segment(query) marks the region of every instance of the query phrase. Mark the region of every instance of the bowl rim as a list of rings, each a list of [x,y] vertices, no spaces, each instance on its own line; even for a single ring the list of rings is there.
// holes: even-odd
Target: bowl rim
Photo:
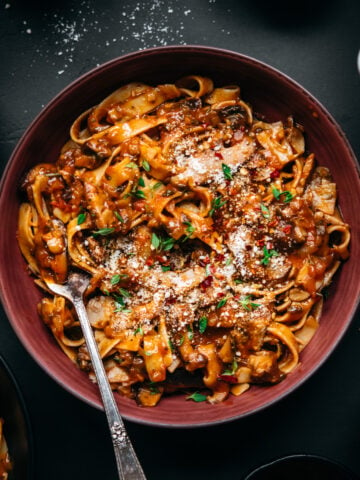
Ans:
[[[27,443],[28,450],[27,451],[27,480],[31,480],[33,478],[34,468],[34,445],[33,432],[31,424],[29,412],[21,389],[20,388],[18,381],[9,365],[2,354],[0,352],[0,366],[5,374],[7,378],[12,385],[14,389],[20,410],[24,421]],[[10,456],[11,458],[11,451],[9,451]]]
[[[279,77],[291,87],[295,88],[313,104],[322,113],[335,129],[340,138],[351,161],[351,165],[356,173],[360,192],[360,168],[354,152],[343,130],[323,104],[299,83],[275,67],[253,57],[232,50],[209,46],[188,44],[164,46],[135,51],[111,59],[82,74],[59,91],[35,117],[22,134],[11,155],[4,170],[0,183],[0,204],[2,203],[3,191],[8,177],[12,172],[14,160],[24,144],[48,111],[56,107],[69,92],[85,81],[89,81],[100,73],[112,68],[119,62],[137,60],[154,55],[177,53],[215,54],[219,56],[224,56],[235,61],[243,61],[255,67],[259,67],[271,74]],[[351,323],[360,305],[360,283],[357,287],[357,301],[354,302],[353,307],[336,338],[311,370],[302,375],[300,379],[275,397],[268,400],[253,410],[219,419],[196,423],[186,423],[182,424],[176,423],[153,421],[129,414],[123,414],[126,419],[143,425],[176,428],[206,427],[226,423],[255,414],[273,405],[292,393],[313,375],[327,360],[334,351],[343,338]],[[86,397],[61,379],[52,371],[52,367],[43,362],[40,356],[20,330],[10,313],[3,287],[5,283],[1,266],[0,267],[0,298],[10,323],[25,348],[44,371],[61,386],[77,398],[98,409],[103,410],[100,396],[95,400]]]
[[[247,472],[243,480],[253,480],[253,476],[259,473],[265,473],[267,469],[293,460],[308,460],[313,461],[335,467],[340,470],[345,474],[349,475],[349,480],[351,479],[354,480],[360,478],[351,469],[340,461],[328,457],[320,454],[302,452],[296,453],[287,454],[283,456],[279,456],[271,459]]]

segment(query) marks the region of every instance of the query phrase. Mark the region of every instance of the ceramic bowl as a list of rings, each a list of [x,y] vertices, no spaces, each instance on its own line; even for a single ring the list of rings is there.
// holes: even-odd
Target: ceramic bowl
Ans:
[[[16,380],[3,358],[0,355],[0,417],[4,420],[3,430],[8,447],[9,453],[13,467],[9,474],[9,480],[32,480],[32,475],[33,458],[32,451],[32,438],[30,424],[28,415],[22,395]]]
[[[312,341],[301,354],[301,365],[280,384],[269,387],[253,387],[241,397],[232,397],[218,406],[186,401],[183,393],[162,399],[157,408],[140,408],[130,399],[116,397],[122,413],[127,419],[147,424],[178,427],[208,425],[232,420],[258,411],[282,398],[301,384],[323,363],[336,346],[346,330],[355,312],[359,295],[358,271],[360,254],[359,222],[355,224],[360,203],[360,188],[356,159],[341,129],[322,105],[307,91],[285,75],[270,66],[238,53],[203,46],[171,46],[140,51],[113,60],[80,77],[61,92],[47,105],[29,127],[15,149],[2,179],[0,205],[3,227],[0,231],[0,282],[3,302],[9,319],[21,342],[42,368],[66,389],[90,404],[100,408],[101,403],[97,387],[89,381],[87,375],[70,362],[59,348],[48,329],[38,317],[36,305],[42,295],[26,271],[26,265],[19,251],[16,240],[17,214],[20,200],[19,187],[24,174],[39,161],[55,161],[68,136],[71,123],[82,112],[122,85],[135,80],[153,84],[175,81],[182,76],[193,73],[210,76],[217,85],[240,84],[243,99],[251,104],[256,112],[261,112],[270,121],[287,118],[291,114],[305,129],[308,150],[315,153],[319,163],[330,168],[338,187],[339,201],[344,218],[352,227],[351,257],[336,275],[329,298],[325,305],[320,327]]]

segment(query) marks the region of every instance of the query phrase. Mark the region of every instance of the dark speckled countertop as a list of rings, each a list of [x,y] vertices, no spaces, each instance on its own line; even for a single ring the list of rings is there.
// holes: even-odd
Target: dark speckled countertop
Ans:
[[[360,153],[360,78],[356,69],[356,59],[360,44],[360,3],[356,0],[301,1],[297,2],[250,0],[127,0],[63,0],[59,2],[20,0],[0,0],[0,158],[2,172],[19,138],[31,121],[58,92],[83,73],[113,58],[144,48],[176,44],[200,44],[230,49],[256,58],[281,70],[309,90],[331,113],[343,129],[359,159]],[[240,479],[252,468],[279,456],[295,453],[312,453],[338,460],[360,474],[360,376],[359,371],[360,319],[358,314],[338,347],[322,367],[303,385],[285,399],[253,416],[220,426],[190,430],[161,429],[127,423],[128,431],[149,480],[186,480]],[[3,310],[0,311],[0,350],[17,378],[25,399],[33,430],[35,459],[34,480],[103,480],[116,478],[116,469],[104,414],[73,397],[46,375],[27,353],[15,335]]]

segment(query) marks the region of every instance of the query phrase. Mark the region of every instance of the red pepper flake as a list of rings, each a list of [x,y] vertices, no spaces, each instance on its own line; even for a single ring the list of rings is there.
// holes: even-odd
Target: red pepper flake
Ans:
[[[208,123],[202,123],[202,127],[205,129],[209,127],[210,124]]]
[[[287,225],[282,228],[284,229],[282,229],[285,234],[290,234],[291,230],[292,230],[292,226],[291,225]]]
[[[223,160],[223,155],[219,152],[215,152],[215,156],[220,159]]]
[[[218,254],[215,256],[215,260],[219,262],[223,262],[225,258],[224,254]]]
[[[155,260],[151,257],[150,257],[146,260],[145,264],[148,266],[152,266],[154,264]]]
[[[270,222],[268,224],[269,227],[274,227],[279,223],[278,220],[279,219],[274,218],[276,219],[274,219]]]
[[[250,251],[252,248],[252,246],[250,245],[246,245],[245,247],[247,251]]]
[[[210,263],[210,259],[208,256],[200,259],[199,260],[199,265],[203,267],[205,267]]]
[[[272,173],[271,171],[270,178],[273,179],[278,178],[280,175],[280,171],[279,169],[275,169]]]
[[[224,294],[226,293],[220,292],[216,295],[220,298],[222,298],[226,295]]]
[[[200,284],[201,289],[204,291],[211,286],[213,281],[213,277],[211,276],[207,276]]]
[[[219,375],[218,378],[219,379],[228,383],[233,384],[237,384],[238,382],[238,380],[236,376],[232,375],[222,374],[223,375]]]
[[[257,241],[257,245],[260,247],[263,247],[265,244],[265,240],[263,239],[261,239]]]

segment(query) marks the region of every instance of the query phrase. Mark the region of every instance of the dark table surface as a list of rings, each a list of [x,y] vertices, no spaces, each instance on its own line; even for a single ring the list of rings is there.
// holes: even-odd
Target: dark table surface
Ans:
[[[360,2],[348,0],[286,2],[213,0],[127,0],[64,0],[57,2],[22,0],[0,0],[0,157],[3,170],[17,142],[30,122],[57,93],[80,75],[106,61],[130,52],[149,47],[176,44],[202,44],[234,50],[259,59],[279,69],[300,83],[321,101],[340,124],[358,157],[360,153],[360,79],[356,69],[356,59],[360,44]],[[357,315],[339,346],[322,367],[303,385],[285,399],[254,416],[215,427],[182,430],[164,429],[127,423],[128,431],[149,480],[241,479],[251,468],[280,456],[295,453],[319,454],[341,462],[360,474],[360,330],[360,319]],[[46,375],[27,353],[16,337],[2,309],[0,327],[0,350],[17,378],[25,399],[33,430],[36,480],[117,479],[112,449],[104,414],[73,397]]]

